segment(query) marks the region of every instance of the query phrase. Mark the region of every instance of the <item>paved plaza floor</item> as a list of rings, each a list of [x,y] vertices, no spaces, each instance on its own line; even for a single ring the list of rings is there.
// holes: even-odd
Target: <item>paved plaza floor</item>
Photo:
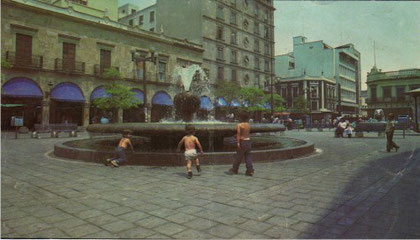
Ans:
[[[239,239],[256,238],[420,238],[420,135],[410,134],[403,139],[402,135],[396,133],[395,140],[401,147],[399,152],[387,153],[385,149],[386,139],[377,137],[375,133],[365,134],[365,138],[333,138],[333,131],[309,132],[292,130],[285,133],[286,137],[310,140],[315,143],[318,153],[308,157],[277,162],[255,164],[255,176],[249,177],[244,175],[245,167],[242,163],[239,175],[228,175],[229,165],[202,166],[203,171],[200,176],[195,173],[192,179],[186,179],[184,167],[125,166],[113,168],[98,164],[56,159],[46,154],[53,150],[54,142],[72,140],[65,137],[57,139],[33,139],[26,137],[15,140],[12,133],[3,133],[1,145],[1,238],[210,238]],[[87,137],[87,133],[80,133],[78,139]]]

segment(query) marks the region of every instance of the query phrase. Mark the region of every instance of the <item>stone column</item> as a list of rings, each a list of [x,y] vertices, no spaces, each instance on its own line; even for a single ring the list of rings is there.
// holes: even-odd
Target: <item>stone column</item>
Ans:
[[[89,122],[90,118],[90,106],[91,104],[87,102],[87,103],[84,104],[83,109],[82,119],[83,123],[83,127],[86,127],[91,123]]]
[[[50,114],[50,102],[48,98],[47,100],[43,100],[42,105],[42,123],[41,121],[42,126],[45,126],[49,124]]]
[[[324,81],[320,81],[321,89],[320,94],[321,104],[320,109],[324,109],[325,107],[325,83]]]
[[[147,104],[147,108],[145,114],[145,122],[150,123],[151,121],[151,114],[152,106],[151,104]]]

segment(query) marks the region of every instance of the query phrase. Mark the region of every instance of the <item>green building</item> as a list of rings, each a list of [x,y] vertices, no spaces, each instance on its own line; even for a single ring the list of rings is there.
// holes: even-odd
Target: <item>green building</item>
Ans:
[[[395,116],[402,115],[408,115],[413,118],[413,114],[410,97],[405,93],[420,87],[420,69],[408,69],[396,71],[384,72],[374,66],[368,74],[367,76],[368,98],[366,99],[368,116],[373,117],[375,109],[383,109],[385,116],[392,112]]]

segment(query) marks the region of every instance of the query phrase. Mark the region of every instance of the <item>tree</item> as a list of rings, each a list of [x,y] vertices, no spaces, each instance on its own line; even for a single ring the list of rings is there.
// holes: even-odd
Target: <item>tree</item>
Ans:
[[[231,111],[231,107],[230,105],[233,99],[238,99],[240,88],[241,87],[232,82],[228,82],[224,81],[226,82],[222,82],[218,87],[216,91],[216,96],[221,97],[222,97],[226,100],[227,104],[227,112],[230,113]]]
[[[120,73],[117,69],[113,68],[106,68],[106,70],[105,68],[102,76],[105,78],[107,78],[115,80],[120,80],[122,78]]]
[[[4,68],[8,69],[12,67],[12,65],[7,61],[9,60],[3,59],[1,61],[1,67]]]
[[[282,112],[286,110],[286,107],[284,106],[285,100],[278,94],[273,94],[273,104],[274,112]],[[265,102],[270,102],[271,104],[271,94],[266,94],[265,97]],[[271,109],[266,109],[266,111],[271,111]]]
[[[299,96],[299,97],[294,99],[293,104],[293,108],[291,110],[292,112],[297,113],[309,114],[310,113],[310,109],[309,109],[307,100],[303,97],[305,96]]]
[[[126,109],[134,107],[143,103],[135,97],[135,92],[132,92],[130,88],[125,86],[121,84],[115,84],[115,83],[105,87],[105,93],[110,97],[103,97],[94,99],[93,104],[97,107],[104,110],[115,109]]]
[[[255,87],[247,87],[249,88],[244,88],[240,89],[239,94],[239,99],[243,102],[247,102],[248,106],[248,107],[243,106],[243,109],[250,112],[262,110],[264,110],[263,103],[264,105],[264,100],[265,96],[263,90],[260,89]]]

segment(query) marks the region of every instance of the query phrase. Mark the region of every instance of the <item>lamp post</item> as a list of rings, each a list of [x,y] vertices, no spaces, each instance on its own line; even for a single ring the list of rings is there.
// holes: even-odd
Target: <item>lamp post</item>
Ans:
[[[149,57],[142,56],[138,51],[134,50],[134,49],[130,51],[132,56],[132,61],[134,62],[136,69],[136,80],[138,76],[137,74],[138,68],[138,62],[143,62],[143,88],[144,100],[143,104],[144,106],[145,122],[149,121],[148,120],[147,99],[147,93],[146,74],[146,62],[148,61],[154,63],[152,64],[156,64],[156,60],[155,51],[152,47],[150,50],[151,56]]]

